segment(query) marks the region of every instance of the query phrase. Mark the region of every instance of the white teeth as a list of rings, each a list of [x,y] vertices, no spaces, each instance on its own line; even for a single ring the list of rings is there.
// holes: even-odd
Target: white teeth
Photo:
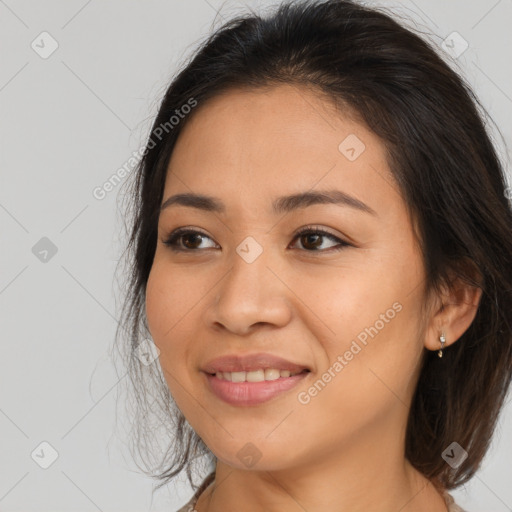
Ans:
[[[251,371],[246,373],[245,381],[246,379],[247,381],[248,382],[259,382],[265,380],[265,374],[264,370],[257,370],[255,371]],[[278,377],[279,379],[279,374]]]
[[[242,382],[246,380],[246,372],[231,372],[231,377],[232,382]]]
[[[217,372],[216,375],[218,378],[234,382],[261,382],[265,380],[269,381],[279,379],[280,377],[285,378],[289,377],[292,375],[296,375],[296,373],[292,374],[289,370],[270,369],[261,369],[247,372],[243,371],[237,372]]]
[[[280,371],[276,369],[265,369],[264,375],[264,379],[267,380],[275,380],[280,378]],[[249,375],[254,372],[249,372],[248,375],[249,378]]]

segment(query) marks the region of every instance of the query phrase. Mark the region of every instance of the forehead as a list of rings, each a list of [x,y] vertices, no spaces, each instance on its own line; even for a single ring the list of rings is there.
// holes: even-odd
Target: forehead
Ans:
[[[312,90],[290,85],[281,85],[273,88],[257,89],[232,89],[213,98],[196,108],[179,137],[170,160],[163,200],[171,193],[190,192],[209,194],[232,199],[233,206],[243,207],[244,201],[254,202],[256,197],[260,198],[260,205],[266,209],[271,197],[319,188],[338,188],[368,203],[382,203],[385,195],[394,191],[385,190],[394,187],[386,159],[385,147],[378,137],[362,124]]]

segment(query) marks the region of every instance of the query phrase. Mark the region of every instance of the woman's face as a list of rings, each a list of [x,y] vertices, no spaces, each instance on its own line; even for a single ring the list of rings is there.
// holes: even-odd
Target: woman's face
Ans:
[[[223,206],[214,212],[204,200],[196,207],[177,201],[160,211],[156,253],[146,289],[146,311],[151,335],[160,352],[160,363],[172,395],[188,421],[219,460],[237,468],[282,469],[302,464],[325,463],[329,457],[369,439],[390,450],[402,443],[410,400],[417,381],[423,346],[421,311],[424,289],[424,269],[407,210],[389,170],[382,142],[362,125],[350,120],[310,90],[285,85],[263,91],[231,90],[197,108],[178,140],[170,162],[162,202],[177,194],[200,194]],[[205,372],[211,361],[221,356],[242,356],[266,353],[311,370],[289,381],[285,374],[274,382],[228,382]],[[181,227],[200,232],[175,238],[176,251],[164,243],[174,231]],[[255,365],[279,369],[279,363],[261,360]],[[296,237],[297,231],[309,226],[311,233]],[[256,371],[249,379],[261,379],[265,373]],[[339,200],[318,200],[318,193]],[[314,233],[317,229],[328,231],[328,235]],[[284,195],[296,198],[279,201]],[[278,386],[286,388],[275,395]],[[235,381],[245,376],[236,373]]]

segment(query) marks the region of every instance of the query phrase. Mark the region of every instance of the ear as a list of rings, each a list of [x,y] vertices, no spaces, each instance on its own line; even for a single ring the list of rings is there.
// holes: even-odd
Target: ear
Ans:
[[[449,346],[458,340],[470,326],[476,315],[482,292],[481,284],[482,280],[480,275],[475,269],[474,264],[470,263],[465,266],[465,274],[474,281],[473,286],[459,276],[453,277],[454,273],[450,273],[452,277],[443,287],[442,292],[434,297],[434,302],[425,334],[424,345],[429,350],[436,351],[441,348],[440,336],[443,332],[446,340],[444,347]]]

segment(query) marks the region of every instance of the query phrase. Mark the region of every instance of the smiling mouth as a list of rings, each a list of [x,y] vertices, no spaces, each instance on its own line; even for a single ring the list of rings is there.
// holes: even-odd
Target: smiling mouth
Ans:
[[[214,376],[221,380],[224,380],[235,383],[248,382],[256,382],[273,381],[282,378],[287,378],[304,373],[308,373],[311,371],[307,369],[297,372],[292,372],[289,370],[281,370],[274,368],[267,368],[258,370],[248,371],[224,372],[209,373],[209,375]]]
[[[202,372],[206,379],[206,383],[212,393],[223,401],[233,406],[256,406],[262,404],[289,392],[309,375],[312,371],[305,369],[293,375],[289,370],[267,369],[263,369],[246,372],[222,372],[212,373]],[[269,379],[263,378],[268,373]],[[227,380],[231,377],[232,380]]]

